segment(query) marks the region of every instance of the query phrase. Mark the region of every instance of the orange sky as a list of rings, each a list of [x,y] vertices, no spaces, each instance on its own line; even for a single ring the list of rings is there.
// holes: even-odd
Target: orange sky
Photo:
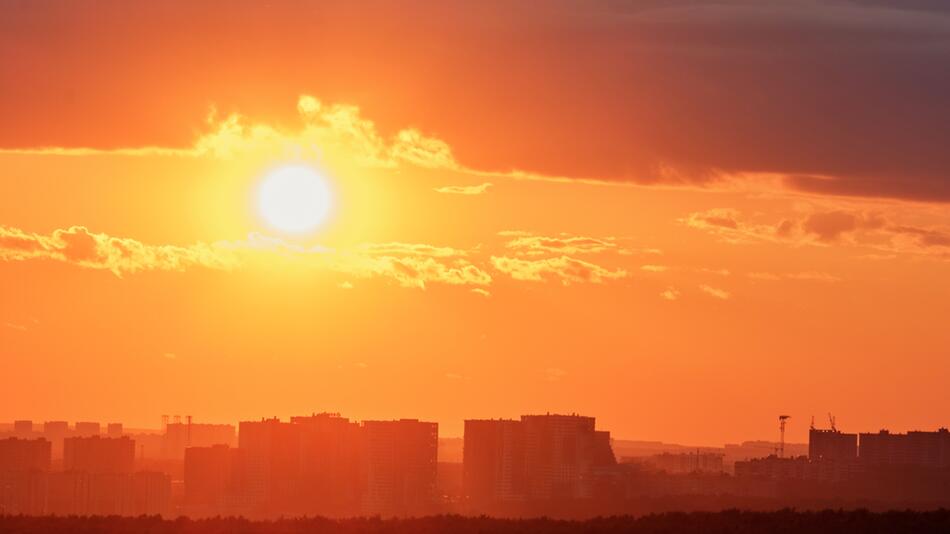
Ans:
[[[736,2],[711,5],[654,2],[442,3],[259,3],[65,4],[14,3],[0,8],[0,353],[3,363],[0,418],[121,420],[130,426],[157,426],[160,414],[191,414],[203,422],[332,410],[357,419],[415,417],[440,421],[442,435],[461,435],[462,419],[552,411],[591,414],[617,437],[699,444],[777,437],[777,414],[790,413],[789,439],[805,440],[809,416],[833,411],[846,431],[929,429],[947,424],[950,339],[950,158],[950,74],[934,66],[950,62],[950,16],[939,8],[882,2]],[[334,196],[329,220],[302,236],[275,231],[257,212],[255,192],[268,171],[301,163],[325,175]]]

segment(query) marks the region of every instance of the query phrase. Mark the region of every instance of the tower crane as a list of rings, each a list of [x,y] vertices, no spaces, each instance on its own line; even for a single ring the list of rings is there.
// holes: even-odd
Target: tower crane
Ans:
[[[785,435],[786,421],[792,416],[788,415],[779,415],[780,437],[779,456],[780,458],[784,457]]]

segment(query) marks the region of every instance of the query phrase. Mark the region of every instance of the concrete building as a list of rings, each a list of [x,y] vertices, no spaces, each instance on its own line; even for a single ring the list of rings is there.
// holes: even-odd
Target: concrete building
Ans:
[[[51,460],[51,443],[45,439],[38,439],[32,440],[13,438],[0,440],[0,472],[26,472],[35,471],[44,472],[50,470]]]
[[[301,512],[311,515],[351,516],[359,513],[362,493],[362,463],[365,452],[362,427],[357,423],[334,413],[321,413],[308,416],[291,417],[291,424],[298,426],[300,430],[300,457],[298,491],[302,499]]]
[[[875,433],[860,433],[860,439],[859,458],[864,465],[900,465],[924,467],[937,469],[950,467],[950,432],[944,427],[935,432],[913,431],[903,434],[893,434],[885,430]]]
[[[365,482],[362,511],[367,514],[378,514],[386,516],[420,515],[433,512],[436,496],[438,440],[438,424],[410,419],[403,419],[394,421],[364,421],[363,426],[366,448],[364,464]]]
[[[165,425],[162,444],[162,456],[167,459],[183,459],[185,449],[189,447],[208,447],[221,444],[232,446],[236,446],[236,428],[232,425],[224,424],[186,423],[176,422]]]
[[[243,479],[244,471],[242,450],[225,445],[215,445],[210,447],[193,447],[186,449],[184,461],[184,510],[188,515],[201,516],[231,515],[241,512],[239,505],[246,489]]]
[[[18,420],[13,422],[13,430],[15,437],[24,438],[28,438],[32,437],[33,429],[33,422],[30,420]]]
[[[548,414],[544,415],[527,415],[520,417],[524,428],[525,452],[526,497],[531,500],[568,499],[585,498],[592,496],[593,488],[593,473],[599,469],[617,464],[610,446],[609,433],[595,431],[595,418],[576,415],[566,415]]]
[[[43,427],[43,435],[51,444],[53,458],[60,459],[63,455],[63,440],[69,433],[69,426],[68,422],[62,421],[46,421]]]
[[[836,429],[821,429],[811,428],[809,432],[808,457],[812,462],[819,461],[852,462],[857,460],[858,448],[858,438],[857,434],[844,433]]]
[[[103,438],[95,435],[94,437],[73,437],[64,439],[64,470],[82,472],[93,474],[130,474],[134,471],[135,451],[135,442],[127,437],[119,438]]]
[[[123,423],[109,423],[107,426],[107,437],[114,438],[118,438],[123,436]]]
[[[666,453],[650,456],[647,463],[660,470],[672,474],[699,473],[719,473],[724,472],[723,454],[719,453],[697,451],[685,453]]]
[[[466,420],[464,424],[463,469],[463,494],[467,500],[476,505],[486,503],[524,500],[526,493],[525,451],[524,427],[520,420]]]
[[[257,421],[247,421],[239,423],[239,449],[244,453],[244,461],[246,492],[250,513],[256,516],[265,516],[287,511],[297,503],[300,460],[300,427],[274,418]]]
[[[97,422],[76,422],[73,436],[84,437],[88,437],[99,436],[101,432],[101,424]]]

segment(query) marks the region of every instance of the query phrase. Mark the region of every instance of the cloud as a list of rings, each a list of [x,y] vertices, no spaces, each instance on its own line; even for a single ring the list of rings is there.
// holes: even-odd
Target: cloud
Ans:
[[[338,288],[346,290],[353,289],[354,285],[350,282],[349,281],[345,281],[338,284]]]
[[[428,284],[435,283],[451,285],[472,285],[485,286],[490,284],[492,280],[491,276],[479,267],[465,260],[460,259],[447,262],[442,262],[430,257],[394,257],[390,256],[374,257],[362,257],[351,255],[344,255],[333,259],[329,267],[340,272],[361,277],[381,276],[392,279],[402,286],[425,289]]]
[[[447,186],[433,189],[437,192],[449,194],[472,195],[479,195],[485,193],[494,184],[486,182],[479,185],[465,186]]]
[[[699,287],[701,291],[714,298],[722,300],[727,300],[731,298],[731,293],[725,290],[706,285],[700,285]]]
[[[643,271],[656,273],[668,271],[668,267],[661,265],[643,265],[639,268]]]
[[[402,243],[398,242],[389,242],[391,243],[368,244],[364,244],[359,247],[360,251],[372,255],[407,255],[441,257],[448,257],[465,256],[466,252],[461,250],[449,247],[442,247],[425,244]]]
[[[811,206],[791,217],[784,217],[774,224],[745,217],[736,210],[717,209],[693,213],[679,220],[685,225],[717,236],[726,243],[745,244],[766,242],[787,244],[793,246],[811,245],[822,246],[854,246],[870,248],[888,253],[924,255],[940,259],[950,257],[950,229],[939,227],[924,227],[896,222],[900,217],[898,212],[889,214],[875,211],[835,209],[831,210]],[[715,222],[724,217],[728,218],[730,224],[719,224]]]
[[[606,252],[615,252],[619,254],[632,254],[632,251],[619,246],[615,237],[604,237],[600,238],[563,234],[559,236],[541,236],[519,231],[498,232],[500,236],[515,237],[506,243],[506,248],[514,250],[520,254],[529,255],[539,255],[551,253],[574,255],[581,254],[596,254]]]
[[[487,298],[491,296],[491,293],[487,290],[480,288],[473,288],[471,291],[476,294],[480,295]]]
[[[950,73],[933,67],[950,61],[950,17],[940,2],[812,0],[687,2],[580,2],[552,0],[541,5],[485,3],[477,8],[450,1],[433,11],[429,2],[362,5],[328,0],[317,9],[292,3],[275,7],[261,18],[254,3],[230,7],[229,25],[215,24],[215,7],[194,2],[177,8],[181,37],[172,45],[150,38],[111,47],[120,34],[154,35],[167,15],[162,6],[145,3],[89,13],[69,3],[50,10],[27,3],[4,13],[10,31],[0,32],[0,49],[16,50],[24,68],[19,82],[0,85],[0,114],[10,126],[0,133],[1,146],[113,146],[132,138],[137,145],[187,146],[191,129],[179,127],[210,100],[218,99],[222,109],[273,108],[273,99],[290,96],[285,87],[312,87],[327,94],[357,95],[381,117],[379,129],[354,120],[354,108],[326,106],[315,99],[301,99],[297,111],[361,147],[379,163],[398,161],[442,168],[457,166],[456,151],[472,169],[644,183],[713,183],[738,174],[769,173],[781,176],[787,187],[816,193],[950,201],[950,154],[945,150],[950,113],[944,97],[950,92]],[[203,44],[214,41],[219,49],[241,49],[248,35],[261,35],[273,27],[284,28],[280,45],[268,44],[262,52],[225,59]],[[278,69],[282,83],[257,100],[232,90],[237,75],[270,76]],[[321,24],[323,40],[340,45],[329,49],[312,40],[307,29],[328,20],[359,20],[361,31]],[[156,113],[152,102],[157,79],[179,108]],[[76,20],[70,39],[48,42],[30,36],[54,34],[61,20]],[[88,69],[91,60],[116,67],[85,78],[70,75]],[[431,50],[437,48],[443,68],[432,68]],[[61,99],[57,87],[71,86],[71,99]],[[497,91],[497,79],[518,90]],[[176,72],[169,75],[168,58],[175,58]],[[418,132],[438,132],[443,141]],[[493,76],[483,76],[489,60]]]
[[[491,256],[491,262],[494,268],[510,276],[515,280],[540,282],[545,281],[557,281],[564,285],[569,285],[573,283],[602,283],[607,280],[624,278],[628,273],[622,269],[610,270],[598,265],[566,256],[534,260],[527,260],[502,256]]]
[[[67,229],[58,229],[47,235],[29,233],[16,228],[0,226],[0,260],[15,261],[34,259],[52,259],[88,268],[108,270],[119,276],[125,273],[154,270],[167,271],[181,271],[191,267],[203,267],[213,269],[230,269],[236,267],[237,259],[233,254],[214,246],[202,243],[184,247],[172,245],[147,245],[133,239],[113,237],[99,233],[94,233],[81,226],[74,226]]]
[[[789,280],[814,281],[823,282],[835,282],[840,281],[839,277],[827,273],[814,271],[806,271],[795,273],[783,273],[779,274],[766,272],[753,272],[747,273],[747,277],[756,280],[768,281]]]
[[[826,242],[835,242],[845,234],[853,232],[858,229],[879,229],[885,225],[885,220],[878,214],[862,214],[837,210],[828,212],[819,212],[809,215],[801,224],[804,231],[817,236],[819,240]]]
[[[673,301],[678,299],[682,293],[674,287],[670,286],[660,293],[660,297],[665,300],[669,301]]]
[[[20,324],[15,323],[5,322],[3,326],[10,329],[21,331],[27,331],[28,327],[25,326]]]

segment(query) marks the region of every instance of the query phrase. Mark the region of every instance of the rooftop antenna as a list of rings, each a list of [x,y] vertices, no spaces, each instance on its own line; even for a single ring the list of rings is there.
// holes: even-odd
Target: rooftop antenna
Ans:
[[[813,414],[811,417],[810,428],[810,430],[814,430],[815,428],[815,418]]]
[[[167,432],[167,427],[169,423],[169,415],[162,415],[161,418],[162,424],[162,428],[163,432]]]
[[[785,435],[786,421],[792,416],[786,415],[779,415],[780,429],[780,437],[779,456],[780,458],[784,457]]]
[[[834,416],[829,412],[828,415],[831,429],[833,432],[837,430],[836,427],[836,420]]]
[[[191,436],[192,420],[192,416],[187,414],[186,419],[187,423],[186,446],[190,447],[191,445]]]

